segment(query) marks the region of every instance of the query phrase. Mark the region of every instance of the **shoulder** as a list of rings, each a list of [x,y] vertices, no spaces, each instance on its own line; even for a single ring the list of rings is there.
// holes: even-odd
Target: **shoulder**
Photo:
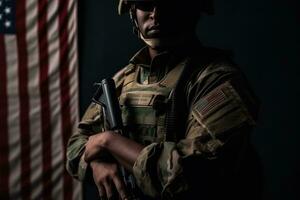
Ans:
[[[204,95],[211,91],[212,89],[217,87],[223,83],[228,81],[235,82],[240,82],[246,87],[250,87],[250,86],[246,77],[239,66],[235,63],[232,58],[232,54],[228,51],[218,49],[210,48],[205,48],[200,53],[195,55],[191,58],[192,70],[189,77],[187,86],[189,90],[188,91],[192,90],[196,88],[201,90],[201,95]]]
[[[226,102],[236,102],[243,110],[247,110],[249,115],[253,120],[251,121],[256,121],[259,108],[259,101],[242,70],[233,62],[231,56],[226,52],[214,49],[208,49],[208,52],[204,53],[206,57],[204,62],[199,59],[195,61],[195,68],[188,82],[186,90],[188,99],[188,101],[192,107],[203,115],[201,112],[207,111],[208,108],[214,108]],[[228,110],[232,107],[228,106]]]
[[[193,55],[192,59],[193,71],[192,70],[190,81],[196,83],[202,81],[206,78],[210,76],[216,77],[221,76],[227,74],[237,73],[240,70],[234,62],[233,63],[231,53],[228,51],[211,48],[203,48],[203,50],[197,54]]]
[[[123,87],[122,86],[123,84],[127,75],[131,73],[135,70],[135,65],[134,65],[130,63],[124,67],[116,72],[113,77],[112,77],[115,83],[116,87],[117,88]]]

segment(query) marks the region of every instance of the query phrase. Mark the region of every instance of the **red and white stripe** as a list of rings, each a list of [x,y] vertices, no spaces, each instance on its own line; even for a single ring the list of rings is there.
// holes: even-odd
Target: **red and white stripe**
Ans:
[[[81,190],[80,184],[72,179],[65,170],[65,150],[69,136],[75,130],[78,119],[78,85],[77,40],[77,0],[25,0],[16,2],[16,19],[17,31],[16,35],[0,35],[0,156],[0,199],[81,199]]]
[[[0,140],[0,168],[1,166],[0,175],[0,199],[8,199],[9,183],[9,176],[8,178],[9,170],[9,160],[8,156],[9,152],[8,137],[8,113],[7,84],[7,80],[6,55],[5,42],[4,38],[1,34],[0,37],[0,81],[1,79],[0,86]]]

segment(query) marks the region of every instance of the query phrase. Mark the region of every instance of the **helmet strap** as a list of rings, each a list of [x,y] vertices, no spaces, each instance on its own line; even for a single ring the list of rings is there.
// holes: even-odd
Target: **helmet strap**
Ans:
[[[138,36],[139,36],[140,31],[138,25],[136,17],[136,10],[135,6],[131,6],[131,9],[129,11],[130,18],[133,28],[133,33]]]

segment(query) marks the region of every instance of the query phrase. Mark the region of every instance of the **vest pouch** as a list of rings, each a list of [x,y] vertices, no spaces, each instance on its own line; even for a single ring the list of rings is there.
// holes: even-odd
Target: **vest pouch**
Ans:
[[[153,109],[152,106],[140,106],[136,107],[130,106],[123,106],[121,107],[122,113],[122,118],[124,127],[128,134],[130,138],[131,138],[145,145],[147,145],[153,142],[155,142],[156,136],[157,123],[156,110]]]

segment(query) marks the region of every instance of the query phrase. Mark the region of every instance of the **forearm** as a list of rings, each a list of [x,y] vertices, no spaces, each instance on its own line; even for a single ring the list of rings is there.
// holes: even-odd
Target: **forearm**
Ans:
[[[85,159],[88,163],[95,159],[99,158],[99,155],[103,154],[103,152],[108,152],[122,165],[130,171],[132,171],[132,168],[137,158],[144,146],[139,144],[134,141],[124,137],[111,131],[107,131],[100,134],[97,134],[90,137],[88,142],[87,142],[85,154]]]
[[[107,133],[107,139],[108,138],[104,144],[104,148],[108,150],[118,161],[122,165],[129,170],[132,171],[132,168],[138,156],[144,147],[144,146],[134,141],[117,134],[113,133],[109,133],[108,135]]]

